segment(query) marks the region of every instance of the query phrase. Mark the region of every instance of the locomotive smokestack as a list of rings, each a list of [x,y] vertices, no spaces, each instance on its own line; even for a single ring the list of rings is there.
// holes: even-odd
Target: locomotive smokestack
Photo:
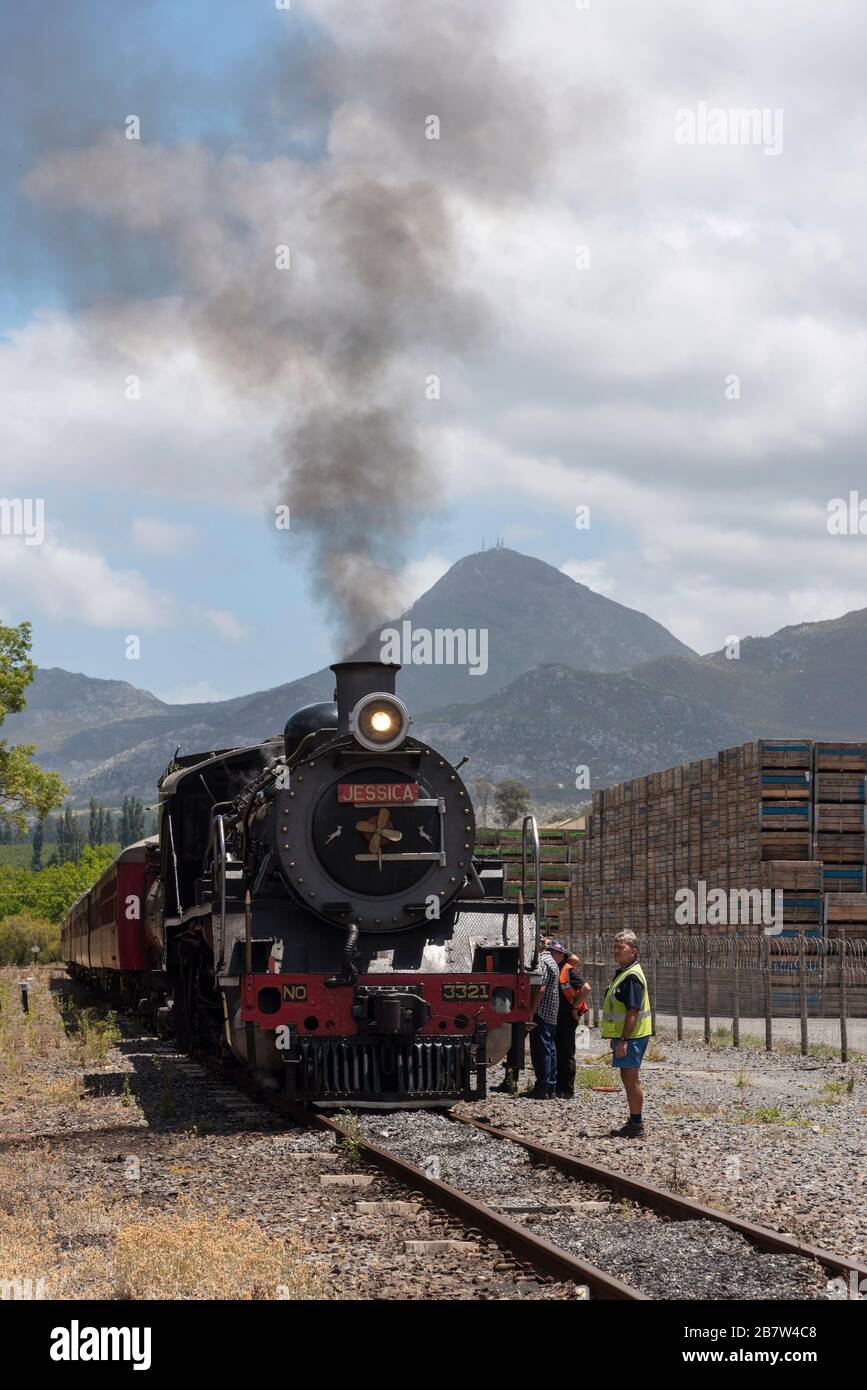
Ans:
[[[335,664],[331,666],[336,678],[335,694],[338,710],[338,732],[343,735],[349,731],[349,718],[351,711],[363,696],[375,693],[394,695],[396,675],[400,668],[400,664],[371,661],[350,661]]]

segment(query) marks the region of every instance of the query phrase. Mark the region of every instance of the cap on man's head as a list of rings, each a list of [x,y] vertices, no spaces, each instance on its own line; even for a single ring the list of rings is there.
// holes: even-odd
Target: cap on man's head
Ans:
[[[558,941],[554,941],[549,943],[548,947],[549,951],[558,951],[567,955],[567,949],[563,944]]]

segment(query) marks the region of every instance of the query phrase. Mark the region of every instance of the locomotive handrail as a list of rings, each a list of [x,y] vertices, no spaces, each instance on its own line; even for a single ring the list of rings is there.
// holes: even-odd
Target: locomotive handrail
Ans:
[[[218,842],[214,857],[214,871],[216,872],[219,865],[220,926],[220,955],[217,969],[222,968],[224,963],[226,904],[226,849],[224,819],[222,814],[215,814],[212,819],[211,844],[213,849],[216,836]]]
[[[521,882],[522,894],[526,892],[527,846],[527,829],[531,829],[534,851],[534,870],[535,892],[534,910],[535,920],[535,937],[532,969],[537,966],[539,954],[542,909],[540,845],[537,822],[533,815],[524,816],[522,824],[522,877]]]

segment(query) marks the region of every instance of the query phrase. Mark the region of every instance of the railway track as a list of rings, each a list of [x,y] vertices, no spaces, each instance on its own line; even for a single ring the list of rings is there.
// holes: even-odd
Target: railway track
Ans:
[[[361,1159],[401,1185],[422,1194],[469,1229],[487,1235],[519,1260],[551,1278],[585,1285],[594,1299],[644,1302],[666,1294],[651,1293],[544,1234],[454,1182],[449,1182],[399,1151],[401,1122],[417,1123],[423,1112],[364,1112],[367,1128],[384,1124],[397,1127],[397,1143],[386,1147],[356,1127],[265,1090],[246,1074],[229,1071],[212,1058],[199,1058],[210,1070],[300,1125],[330,1131],[337,1141],[350,1141]],[[505,1129],[452,1111],[437,1116],[449,1128],[463,1126],[498,1144],[506,1144],[525,1152],[534,1171],[553,1168],[574,1187],[588,1188],[594,1197],[606,1194],[634,1207],[638,1225],[650,1213],[670,1230],[677,1223],[688,1223],[680,1229],[703,1230],[696,1223],[707,1223],[743,1239],[751,1250],[774,1258],[767,1263],[773,1277],[787,1277],[803,1268],[822,1271],[824,1282],[833,1276],[867,1278],[867,1266],[604,1166],[586,1161]],[[827,1296],[824,1287],[816,1286],[815,1291],[794,1293],[803,1298]],[[712,1239],[706,1253],[709,1263],[715,1259]],[[568,1203],[560,1192],[561,1215]],[[591,1201],[583,1205],[598,1208],[604,1203]],[[394,1137],[394,1129],[383,1131],[387,1137]]]
[[[449,1118],[453,1123],[465,1125],[498,1140],[514,1144],[525,1150],[534,1164],[553,1168],[578,1182],[588,1182],[611,1193],[621,1199],[631,1201],[673,1221],[712,1221],[742,1236],[758,1249],[813,1261],[833,1275],[841,1275],[848,1280],[853,1273],[860,1279],[867,1279],[867,1266],[835,1253],[798,1240],[788,1235],[659,1187],[645,1181],[547,1146],[533,1139],[460,1113],[449,1112]]]
[[[490,1238],[521,1262],[558,1281],[571,1281],[586,1287],[593,1297],[606,1300],[644,1301],[648,1296],[624,1281],[542,1237],[459,1188],[432,1175],[416,1164],[358,1134],[355,1130],[322,1113],[292,1102],[263,1088],[246,1073],[229,1070],[211,1056],[200,1054],[195,1058],[214,1075],[303,1126],[330,1131],[337,1141],[350,1141],[362,1160],[413,1192],[420,1192],[439,1208],[454,1216],[471,1232],[478,1232]]]
[[[521,1214],[532,1235],[548,1240],[603,1276],[594,1285],[588,1272],[584,1277],[596,1297],[607,1297],[604,1280],[615,1279],[631,1293],[654,1299],[784,1299],[823,1300],[836,1295],[829,1287],[830,1278],[841,1278],[847,1286],[867,1277],[867,1267],[853,1260],[597,1164],[590,1163],[494,1125],[459,1114],[422,1118],[422,1112],[404,1112],[388,1117],[389,1129],[377,1130],[404,1159],[424,1152],[441,1157],[443,1166],[485,1206],[499,1208],[493,1215]],[[467,1129],[487,1143],[511,1151],[507,1164],[496,1165],[490,1154],[467,1148],[448,1134]],[[366,1120],[367,1133],[375,1133],[382,1120]],[[530,1161],[522,1165],[514,1160],[517,1149]]]
[[[588,1161],[477,1118],[454,1112],[363,1112],[348,1123],[285,1099],[246,1074],[199,1052],[193,1060],[216,1080],[303,1128],[331,1132],[336,1142],[350,1141],[357,1157],[399,1186],[423,1197],[469,1232],[482,1235],[547,1280],[586,1286],[592,1298],[639,1302],[655,1298],[699,1296],[699,1291],[672,1293],[646,1277],[639,1249],[636,1272],[613,1259],[616,1250],[568,1249],[568,1237],[576,1225],[569,1215],[570,1205],[597,1211],[606,1204],[598,1198],[617,1199],[631,1209],[621,1212],[621,1233],[628,1237],[627,1225],[643,1226],[640,1213],[652,1215],[659,1224],[656,1232],[645,1230],[650,1242],[678,1229],[686,1235],[700,1223],[740,1238],[753,1250],[775,1258],[784,1277],[786,1263],[815,1267],[823,1276],[808,1289],[803,1279],[793,1295],[783,1291],[769,1296],[813,1298],[827,1297],[825,1286],[830,1275],[867,1280],[867,1266],[615,1170]],[[474,1182],[466,1164],[458,1163],[446,1177],[426,1160],[440,1147],[447,1153],[446,1132],[473,1134],[489,1148],[483,1164],[490,1170],[481,1182]],[[42,1140],[99,1142],[105,1130],[71,1131],[41,1135]],[[429,1126],[421,1151],[407,1152],[407,1137],[423,1122]],[[1,1149],[16,1148],[38,1136],[10,1133],[0,1138]],[[513,1167],[491,1161],[491,1150],[509,1150]],[[552,1190],[543,1174],[556,1172],[561,1187]],[[114,1134],[139,1132],[137,1125],[114,1127]],[[705,1290],[705,1298],[741,1296]],[[514,1152],[521,1151],[523,1168],[514,1164]],[[575,1194],[597,1200],[574,1202]],[[712,1241],[704,1258],[713,1258]],[[656,1265],[664,1264],[666,1256],[661,1252]]]

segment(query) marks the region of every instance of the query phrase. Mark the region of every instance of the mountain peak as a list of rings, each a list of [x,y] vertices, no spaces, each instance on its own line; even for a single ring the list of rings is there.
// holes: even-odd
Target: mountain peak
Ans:
[[[556,661],[582,671],[615,672],[658,657],[695,654],[657,622],[578,583],[550,563],[506,547],[495,547],[461,557],[408,611],[412,633],[446,631],[483,635],[485,658],[473,669],[471,664],[415,664],[412,651],[403,650],[399,690],[412,709],[421,711],[456,702],[476,702],[494,693],[523,672]],[[380,652],[379,628],[354,655],[374,659]]]
[[[695,655],[657,622],[578,583],[551,564],[504,546],[463,556],[403,615],[394,618],[401,645],[398,691],[421,725],[425,711],[453,704],[467,705],[489,700],[510,683],[541,666],[551,669],[528,683],[530,708],[545,684],[560,688],[567,702],[572,672],[596,673],[584,690],[596,689],[600,675],[623,671],[642,662]],[[153,782],[178,744],[185,750],[236,745],[274,734],[298,706],[331,696],[334,676],[326,669],[267,691],[205,704],[171,706],[122,682],[98,681],[64,672],[39,671],[25,712],[13,717],[12,737],[38,742],[40,758],[60,772],[80,798],[91,794],[119,798],[133,790],[150,796]],[[383,653],[379,628],[354,655],[378,658]],[[420,631],[435,636],[417,648],[412,636]],[[424,647],[436,657],[438,632],[440,665],[424,653]]]

